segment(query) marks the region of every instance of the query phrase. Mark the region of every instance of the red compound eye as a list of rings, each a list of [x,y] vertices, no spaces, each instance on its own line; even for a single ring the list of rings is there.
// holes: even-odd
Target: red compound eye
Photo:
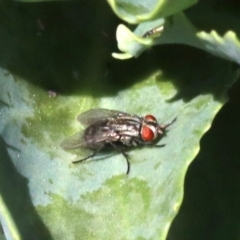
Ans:
[[[156,121],[156,118],[154,116],[150,115],[146,115],[145,118],[147,120],[152,121]]]
[[[154,138],[154,134],[152,130],[152,129],[147,126],[143,126],[142,129],[141,134],[144,141],[152,141]]]

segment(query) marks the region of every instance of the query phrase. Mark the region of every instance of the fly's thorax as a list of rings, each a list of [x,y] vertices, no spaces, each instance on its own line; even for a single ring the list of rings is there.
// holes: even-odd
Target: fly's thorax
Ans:
[[[109,128],[114,130],[115,134],[117,134],[119,138],[115,140],[118,142],[126,146],[137,146],[140,141],[139,141],[141,138],[140,134],[141,124],[140,118],[139,117],[136,121],[134,118],[130,117],[125,117],[127,118],[119,118],[114,121],[110,121],[106,124]]]
[[[142,123],[134,121],[128,120],[119,120],[119,119],[115,121],[109,121],[107,124],[107,126],[111,129],[115,129],[113,130],[121,136],[132,137],[138,137],[139,135],[141,124]]]
[[[153,141],[154,140],[159,136],[157,135],[162,133],[158,123],[155,117],[151,115],[146,115],[143,119],[142,123],[141,132],[141,136],[144,141],[149,142]]]

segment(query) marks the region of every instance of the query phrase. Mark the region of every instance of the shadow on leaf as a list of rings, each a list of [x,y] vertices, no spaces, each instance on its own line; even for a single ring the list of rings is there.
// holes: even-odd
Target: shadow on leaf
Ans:
[[[1,178],[0,183],[0,190],[1,196],[11,217],[14,221],[14,223],[20,236],[19,237],[23,239],[52,239],[51,235],[49,231],[42,221],[35,209],[33,205],[29,194],[28,183],[27,179],[17,172],[15,168],[7,151],[7,145],[1,136],[0,138],[0,174]],[[14,226],[6,226],[5,227],[11,228]]]

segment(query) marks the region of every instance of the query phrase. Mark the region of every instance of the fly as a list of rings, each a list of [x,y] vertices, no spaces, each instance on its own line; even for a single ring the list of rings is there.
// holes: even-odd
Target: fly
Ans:
[[[66,150],[81,148],[85,148],[93,150],[92,154],[82,159],[72,162],[76,163],[82,162],[94,157],[101,151],[106,148],[109,147],[121,153],[125,157],[127,164],[127,170],[126,174],[128,174],[130,170],[130,163],[128,155],[125,148],[129,147],[143,145],[162,147],[166,144],[158,145],[154,144],[154,140],[163,135],[165,129],[171,125],[176,119],[165,125],[159,124],[154,116],[150,115],[146,115],[144,118],[137,115],[114,110],[102,109],[91,109],[79,115],[77,119],[80,123],[86,127],[83,131],[79,132],[72,136],[64,140],[61,144],[62,148]]]
[[[148,38],[153,37],[151,38],[159,37],[162,32],[163,32],[164,28],[163,26],[159,26],[155,28],[153,28],[150,30],[146,32],[141,36],[144,38]]]

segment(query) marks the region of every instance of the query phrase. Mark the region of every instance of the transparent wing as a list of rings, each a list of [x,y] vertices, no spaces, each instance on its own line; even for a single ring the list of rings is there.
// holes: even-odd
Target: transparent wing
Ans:
[[[60,145],[63,149],[68,150],[80,148],[98,148],[102,146],[103,147],[105,143],[106,140],[108,140],[108,135],[105,134],[105,135],[100,132],[98,132],[94,135],[88,140],[86,141],[84,137],[84,130],[79,132],[65,139]]]
[[[84,132],[84,131],[80,131],[82,132],[77,132],[77,133],[69,137],[64,140],[63,141],[60,145],[62,148],[66,150],[79,148],[84,147],[86,143],[85,144],[83,136]]]
[[[98,108],[100,109],[92,109],[82,113],[79,116],[78,114],[77,120],[82,124],[85,126],[89,126],[98,121],[100,121],[117,117],[118,116],[125,116],[130,115],[130,114],[119,111],[114,110],[102,109]]]

